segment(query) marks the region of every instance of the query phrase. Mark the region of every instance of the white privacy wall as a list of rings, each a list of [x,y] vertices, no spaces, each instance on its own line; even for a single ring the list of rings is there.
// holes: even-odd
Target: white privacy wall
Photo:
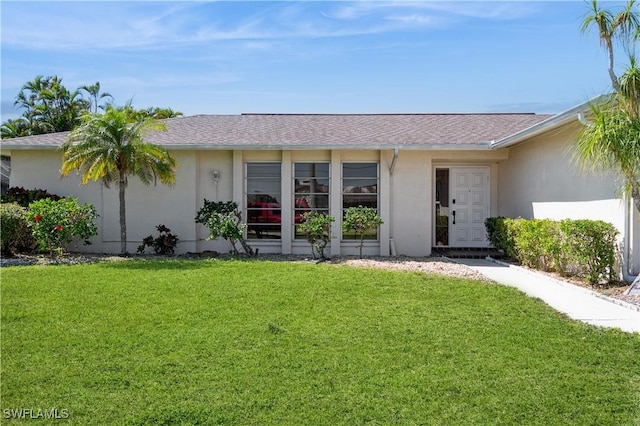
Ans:
[[[578,127],[572,125],[537,137],[509,148],[509,159],[499,162],[498,202],[500,215],[510,217],[562,219],[597,219],[609,222],[622,231],[624,224],[624,205],[617,195],[618,185],[611,177],[584,173],[573,163],[571,149]]]
[[[614,176],[597,173],[584,173],[572,160],[572,148],[580,125],[576,123],[542,135],[509,148],[509,159],[499,162],[498,181],[498,206],[499,215],[509,217],[564,219],[581,219],[602,220],[613,224],[620,232],[619,238],[622,245],[627,244],[629,248],[631,271],[637,274],[640,270],[640,215],[634,211],[628,219],[629,241],[625,241],[625,224],[627,220],[625,205],[619,191],[621,184]]]

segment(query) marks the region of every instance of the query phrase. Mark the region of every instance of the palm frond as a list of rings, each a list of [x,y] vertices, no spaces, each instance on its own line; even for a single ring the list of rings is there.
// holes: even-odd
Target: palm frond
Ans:
[[[81,126],[72,131],[62,146],[63,158],[62,174],[67,175],[73,170],[77,170],[82,176],[83,183],[100,180],[107,186],[114,182],[120,184],[120,176],[136,175],[146,186],[159,180],[163,183],[171,185],[175,182],[175,170],[177,163],[164,148],[144,142],[144,137],[148,132],[166,130],[165,125],[147,116],[132,122],[126,108],[108,107],[103,114],[86,115]],[[124,178],[124,185],[128,181]]]

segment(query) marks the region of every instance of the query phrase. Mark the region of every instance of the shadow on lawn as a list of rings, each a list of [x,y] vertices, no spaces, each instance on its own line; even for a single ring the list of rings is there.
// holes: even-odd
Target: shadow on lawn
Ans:
[[[100,262],[99,265],[106,268],[117,269],[146,270],[188,270],[201,268],[210,265],[210,262],[201,260],[197,260],[173,258],[149,259],[132,258],[115,261],[111,261],[109,260]]]

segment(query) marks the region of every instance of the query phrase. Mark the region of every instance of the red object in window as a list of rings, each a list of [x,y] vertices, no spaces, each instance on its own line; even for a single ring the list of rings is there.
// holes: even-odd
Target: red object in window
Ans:
[[[279,203],[256,202],[254,203],[249,203],[248,208],[250,209],[248,213],[250,223],[281,223],[281,207]]]
[[[55,230],[58,231],[62,231],[63,229],[64,228],[60,225],[56,225]]]
[[[42,216],[40,214],[36,214],[34,218],[37,223],[38,223],[42,220]]]
[[[304,214],[309,211],[310,211],[309,206],[306,199],[304,198],[296,198],[294,202],[295,206],[297,210],[295,213],[295,217],[294,219],[296,224],[301,224],[304,220]],[[305,209],[303,210],[298,210],[300,209]]]

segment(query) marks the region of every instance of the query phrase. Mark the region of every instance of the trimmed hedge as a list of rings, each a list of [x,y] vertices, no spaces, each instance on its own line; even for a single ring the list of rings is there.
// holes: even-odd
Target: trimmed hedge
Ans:
[[[615,281],[617,277],[615,265],[617,249],[616,238],[619,232],[613,225],[602,221],[586,220],[568,220],[556,221],[545,219],[531,219],[495,217],[487,219],[485,223],[489,239],[493,246],[502,250],[507,258],[517,261],[525,266],[546,271],[558,272],[566,276],[577,276],[586,279],[592,284]]]

